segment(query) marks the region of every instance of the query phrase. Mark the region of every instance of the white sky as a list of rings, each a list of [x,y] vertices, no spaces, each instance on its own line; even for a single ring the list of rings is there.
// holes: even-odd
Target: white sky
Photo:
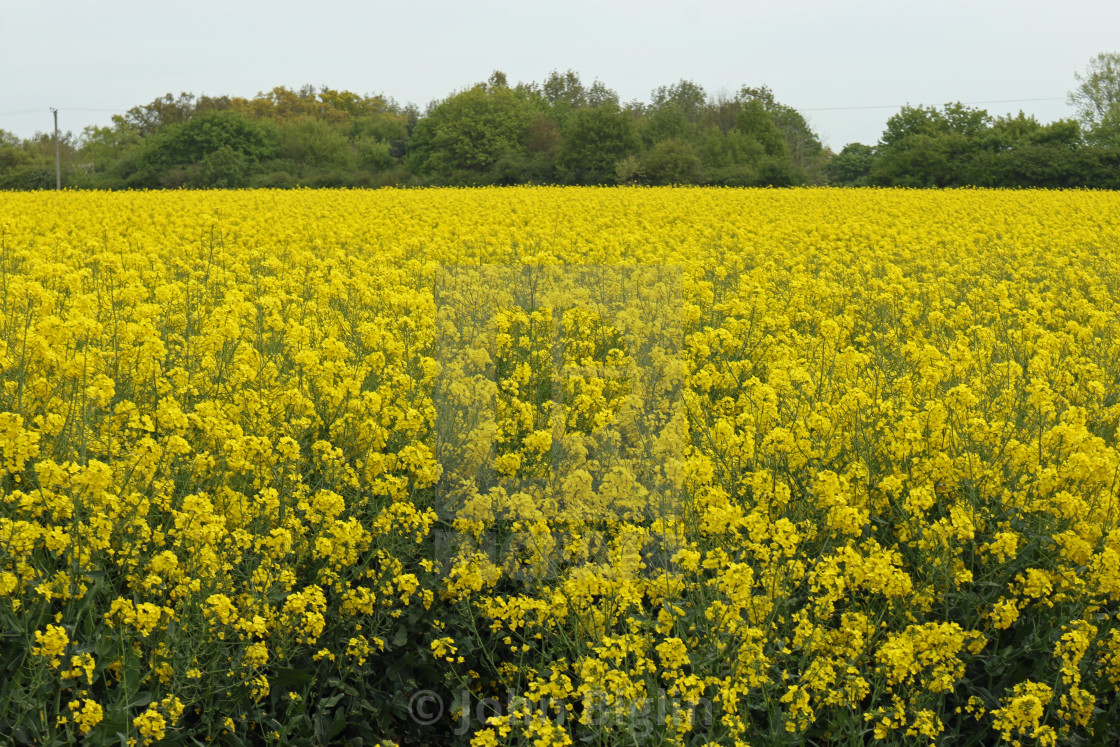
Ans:
[[[742,84],[771,86],[778,100],[802,111],[825,143],[837,151],[847,142],[876,143],[894,106],[1032,99],[1057,100],[977,104],[994,115],[1023,110],[1045,123],[1073,114],[1064,98],[1094,54],[1120,50],[1120,2],[1113,0],[811,0],[793,3],[722,0],[667,1],[568,0],[564,2],[411,0],[389,2],[198,0],[187,2],[159,0],[7,0],[0,15],[0,127],[23,137],[51,129],[50,106],[58,107],[60,128],[78,133],[85,125],[110,123],[110,116],[170,92],[248,96],[275,86],[323,85],[363,93],[382,93],[421,106],[488,77],[494,68],[505,71],[510,82],[543,80],[552,69],[575,69],[587,84],[597,77],[627,100],[648,101],[652,88],[688,78],[710,93],[734,93]]]

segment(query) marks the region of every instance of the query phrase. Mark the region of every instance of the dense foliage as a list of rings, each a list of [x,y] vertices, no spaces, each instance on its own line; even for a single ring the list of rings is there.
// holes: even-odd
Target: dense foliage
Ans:
[[[766,87],[744,87],[733,97],[709,96],[700,85],[685,80],[653,90],[650,103],[623,102],[599,80],[586,87],[574,72],[553,73],[542,83],[509,85],[503,73],[430,104],[423,112],[376,95],[366,96],[328,88],[274,89],[250,99],[169,94],[114,118],[112,127],[89,127],[77,138],[68,133],[60,139],[63,186],[85,188],[376,186],[555,184],[701,184],[735,186],[785,186],[811,184],[904,186],[1075,187],[1120,188],[1120,58],[1102,54],[1071,98],[1079,118],[1043,124],[1028,116],[991,118],[986,111],[951,103],[942,108],[907,106],[889,120],[879,144],[848,144],[837,155],[825,149],[800,112],[779,102]],[[55,186],[54,139],[43,134],[25,142],[0,131],[0,189],[47,189]]]
[[[1120,738],[1120,545],[1117,428],[1120,417],[1120,197],[1110,192],[573,188],[365,191],[55,192],[0,194],[0,723],[0,740],[24,744],[521,744],[1115,744]]]

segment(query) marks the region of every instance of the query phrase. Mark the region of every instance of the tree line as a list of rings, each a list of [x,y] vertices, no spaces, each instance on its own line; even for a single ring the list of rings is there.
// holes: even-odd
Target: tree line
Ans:
[[[815,184],[927,187],[1120,187],[1120,54],[1096,57],[1070,98],[1079,116],[1044,124],[1027,115],[993,117],[984,110],[954,103],[942,107],[906,106],[888,120],[878,144],[851,143],[835,154],[823,146],[802,114],[777,100],[770,88],[745,86],[733,95],[708,95],[700,84],[685,80],[653,90],[650,102],[621,102],[617,93],[598,80],[586,85],[576,73],[554,71],[544,82],[510,85],[502,72],[420,109],[385,97],[307,86],[296,90],[280,87],[253,97],[167,95],[111,118],[113,124],[59,137],[64,187],[107,189],[276,187],[343,187],[544,184],[702,184],[728,186],[785,186]],[[55,187],[54,137],[44,133],[23,140],[0,130],[0,189],[47,189]]]

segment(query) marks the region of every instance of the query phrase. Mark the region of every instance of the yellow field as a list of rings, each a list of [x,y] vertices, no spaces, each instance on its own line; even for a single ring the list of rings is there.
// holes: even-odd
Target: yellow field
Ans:
[[[1120,739],[1120,452],[1120,194],[1099,192],[514,188],[471,190],[0,194],[0,733],[17,742],[291,744],[844,743],[1110,743]]]

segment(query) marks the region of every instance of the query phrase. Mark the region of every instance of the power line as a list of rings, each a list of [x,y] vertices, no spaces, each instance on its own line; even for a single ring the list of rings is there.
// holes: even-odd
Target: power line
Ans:
[[[89,108],[74,107],[56,107],[60,111],[83,112],[117,113],[123,110],[117,109]],[[45,109],[41,108],[34,109],[0,112],[0,116],[11,116],[41,113]],[[49,111],[53,108],[47,107],[46,110]]]
[[[898,109],[908,105],[895,104],[895,105],[853,106],[804,108],[798,110],[803,112],[814,111],[837,111],[860,110],[889,109]],[[1065,97],[1049,97],[1047,98],[1034,98],[1012,99],[960,102],[963,105],[973,105],[1007,103],[1045,102],[1048,101],[1066,101]]]
[[[0,116],[11,116],[29,114],[37,113],[41,113],[44,109],[39,108],[35,109],[16,111],[4,112],[0,112]],[[49,108],[46,109],[49,111]]]

